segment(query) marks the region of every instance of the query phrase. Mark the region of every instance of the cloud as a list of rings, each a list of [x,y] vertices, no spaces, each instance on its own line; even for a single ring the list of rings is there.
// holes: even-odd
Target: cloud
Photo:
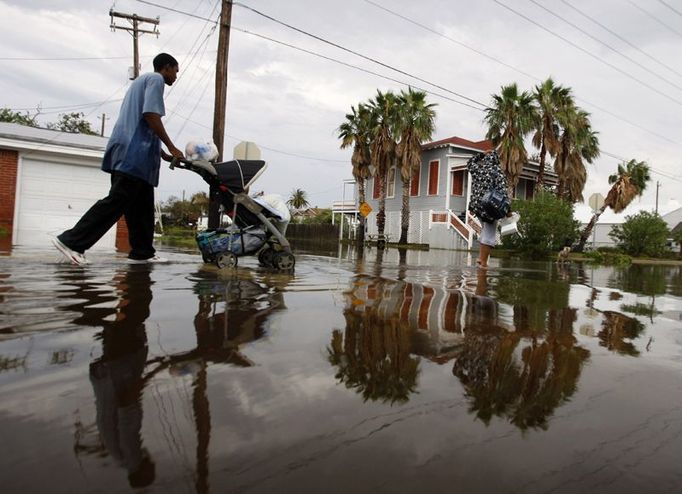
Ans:
[[[611,0],[596,3],[585,0],[570,3],[678,72],[667,69],[557,1],[543,5],[646,67],[640,68],[529,2],[502,2],[597,56],[597,60],[493,2],[426,0],[421,2],[372,0],[454,40],[449,40],[393,15],[367,1],[302,0],[295,2],[252,0],[248,5],[276,18],[442,87],[438,88],[383,67],[285,27],[238,6],[234,5],[232,23],[235,27],[267,36],[454,98],[448,89],[487,104],[502,85],[517,81],[521,88],[530,90],[539,80],[551,75],[558,82],[572,87],[580,105],[590,112],[604,151],[629,159],[647,160],[657,171],[682,179],[680,168],[682,104],[682,91],[657,77],[657,73],[682,87],[682,67],[679,63],[682,40],[627,3]],[[231,34],[228,85],[226,156],[240,138],[261,144],[264,157],[271,165],[257,186],[286,196],[294,187],[306,190],[315,205],[326,206],[340,197],[342,180],[350,177],[350,150],[340,150],[335,131],[350,107],[373,96],[377,90],[400,90],[399,84],[235,30]],[[0,35],[5,57],[123,57],[97,60],[35,62],[0,60],[5,75],[0,82],[0,105],[15,108],[70,105],[120,98],[125,89],[132,46],[130,35],[122,31],[109,32],[109,4],[71,0],[31,0],[19,2],[0,2]],[[211,26],[204,21],[130,0],[117,0],[115,10],[161,19],[159,39],[144,34],[139,41],[145,70],[150,70],[150,57],[161,50],[173,53],[181,62],[181,78],[167,96],[169,134],[183,147],[186,141],[212,136],[213,94],[217,33],[207,38]],[[484,138],[483,113],[430,94],[429,100],[438,104],[435,139],[456,135],[475,140]],[[206,187],[199,178],[164,170],[158,192],[160,198],[191,193]],[[608,192],[607,176],[615,171],[619,160],[604,155],[588,168],[589,176],[584,195]],[[682,200],[677,192],[680,182],[656,174],[641,203],[654,204],[656,179],[661,181],[659,204]],[[215,2],[158,1],[202,17],[210,16]],[[86,110],[93,125],[98,128],[97,116],[106,111],[110,129],[117,114],[119,102]],[[651,3],[643,8],[682,29],[682,19],[671,18],[663,5]],[[641,83],[604,64],[612,64]],[[57,115],[45,115],[47,121]]]

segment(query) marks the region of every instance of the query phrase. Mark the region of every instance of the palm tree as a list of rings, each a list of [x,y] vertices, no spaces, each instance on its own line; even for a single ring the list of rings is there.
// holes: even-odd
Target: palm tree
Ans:
[[[353,165],[352,173],[358,185],[359,203],[361,204],[366,201],[366,193],[365,189],[366,181],[371,175],[370,170],[371,159],[370,158],[370,133],[372,125],[371,116],[371,112],[367,105],[360,103],[356,111],[355,107],[351,107],[351,113],[346,114],[345,121],[338,127],[338,134],[341,141],[341,150],[352,145],[353,147],[353,153],[351,159],[352,167]],[[365,216],[359,215],[360,225],[357,241],[360,246],[364,243],[365,224]]]
[[[426,93],[409,88],[407,92],[402,91],[398,97],[399,105],[399,117],[397,133],[400,137],[400,141],[397,147],[397,153],[402,183],[401,233],[399,243],[406,244],[410,219],[410,181],[415,170],[419,170],[421,163],[421,143],[425,141],[430,140],[435,127],[434,121],[435,117],[434,104],[426,104]]]
[[[592,130],[588,113],[575,106],[571,101],[560,109],[557,119],[562,129],[555,161],[554,168],[558,176],[559,181],[557,189],[557,197],[565,199],[573,203],[583,201],[582,193],[587,177],[587,173],[584,161],[591,163],[599,156],[599,140],[596,132]]]
[[[502,87],[500,95],[492,95],[493,103],[491,107],[486,108],[484,121],[488,126],[486,137],[492,140],[493,144],[498,150],[502,167],[509,180],[509,192],[511,197],[517,183],[524,164],[527,160],[527,154],[524,144],[524,138],[534,127],[537,120],[537,113],[533,103],[533,96],[527,91],[519,92],[517,83]]]
[[[388,170],[395,164],[396,150],[395,131],[397,119],[397,98],[392,92],[383,93],[378,90],[375,98],[369,102],[372,114],[372,122],[370,152],[371,162],[374,167],[374,179],[380,181],[380,189],[379,208],[377,214],[377,227],[379,235],[383,235],[385,227],[385,215],[386,181]]]
[[[310,205],[307,199],[306,192],[301,189],[295,189],[291,191],[291,195],[286,204],[297,211]]]
[[[205,213],[208,214],[209,200],[207,193],[203,191],[201,191],[192,195],[190,199],[190,203],[199,209],[199,213],[202,217]]]
[[[650,178],[650,170],[649,166],[646,162],[633,160],[619,164],[617,173],[610,176],[608,180],[612,186],[601,208],[595,212],[592,218],[582,233],[578,245],[577,250],[582,251],[589,236],[600,215],[609,207],[616,213],[622,212],[632,201],[636,197],[642,195]]]
[[[549,78],[539,85],[535,86],[534,99],[537,105],[536,128],[532,140],[533,145],[540,150],[539,169],[535,189],[537,194],[542,190],[544,183],[545,162],[546,152],[553,158],[559,150],[559,137],[558,114],[561,108],[566,107],[568,103],[572,102],[571,89],[556,84]]]

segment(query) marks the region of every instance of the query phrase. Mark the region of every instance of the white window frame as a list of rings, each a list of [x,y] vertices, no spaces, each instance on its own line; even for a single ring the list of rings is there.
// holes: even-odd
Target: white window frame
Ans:
[[[386,184],[386,198],[395,198],[396,181],[397,175],[396,171],[396,167],[391,167],[387,172],[386,179],[387,183]],[[391,173],[393,173],[393,180],[391,180]],[[392,186],[393,190],[391,194],[390,191]]]

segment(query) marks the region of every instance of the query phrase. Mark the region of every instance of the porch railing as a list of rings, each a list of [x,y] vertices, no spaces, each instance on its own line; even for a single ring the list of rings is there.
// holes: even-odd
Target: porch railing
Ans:
[[[466,224],[451,210],[436,211],[432,210],[430,212],[430,224],[446,224],[449,229],[451,228],[470,246],[473,239],[471,227]]]

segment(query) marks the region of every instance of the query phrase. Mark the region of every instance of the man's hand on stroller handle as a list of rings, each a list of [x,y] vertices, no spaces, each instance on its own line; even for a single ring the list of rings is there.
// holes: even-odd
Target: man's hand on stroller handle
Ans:
[[[164,150],[161,150],[161,157],[166,161],[170,162],[175,159],[184,159],[184,155],[181,150],[180,150],[172,145],[169,149],[170,154],[165,152]]]

